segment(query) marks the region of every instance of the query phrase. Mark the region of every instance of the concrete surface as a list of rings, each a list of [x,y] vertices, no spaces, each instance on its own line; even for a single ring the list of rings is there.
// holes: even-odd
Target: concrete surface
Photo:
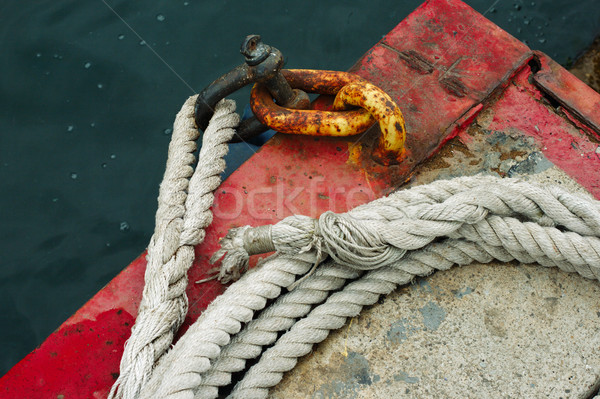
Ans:
[[[553,269],[515,264],[476,264],[443,272],[418,280],[412,285],[400,288],[363,313],[344,328],[335,332],[299,363],[270,394],[274,398],[578,398],[588,398],[597,392],[600,378],[600,286],[597,282]],[[516,131],[494,132],[485,129],[493,115],[484,111],[464,137],[453,139],[432,159],[422,166],[410,184],[424,184],[433,180],[482,172],[560,184],[574,190],[584,190],[543,156],[532,140]]]

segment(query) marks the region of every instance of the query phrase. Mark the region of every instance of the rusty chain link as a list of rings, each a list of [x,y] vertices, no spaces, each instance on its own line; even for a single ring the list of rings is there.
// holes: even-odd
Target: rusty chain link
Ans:
[[[363,133],[378,121],[382,133],[372,155],[377,162],[388,165],[400,162],[403,158],[406,132],[402,113],[390,96],[381,89],[358,76],[347,72],[308,70],[303,69],[293,70],[282,70],[284,59],[280,51],[263,43],[259,35],[248,35],[242,44],[241,51],[247,61],[216,80],[203,90],[198,97],[195,106],[195,118],[198,128],[203,130],[212,114],[215,104],[221,99],[246,85],[254,83],[251,96],[251,107],[255,117],[242,122],[237,131],[237,140],[244,140],[252,137],[269,128],[283,133],[322,136],[349,136]],[[336,96],[331,111],[309,109],[310,103],[307,92]]]
[[[373,153],[374,158],[381,163],[388,165],[399,162],[403,158],[406,133],[404,119],[398,106],[387,93],[359,76],[346,72],[311,70],[281,70],[282,74],[286,79],[292,88],[312,93],[335,95],[332,111],[292,109],[276,104],[266,87],[260,83],[253,86],[251,97],[251,108],[258,120],[272,129],[281,133],[323,136],[349,136],[362,133],[378,121],[382,134]]]

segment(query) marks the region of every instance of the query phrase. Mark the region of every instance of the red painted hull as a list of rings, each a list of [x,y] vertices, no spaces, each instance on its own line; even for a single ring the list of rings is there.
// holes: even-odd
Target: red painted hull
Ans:
[[[379,129],[373,128],[355,145],[356,138],[323,138],[277,135],[223,183],[216,195],[215,220],[207,231],[206,239],[196,250],[197,259],[189,274],[191,282],[205,277],[209,266],[207,260],[218,247],[218,240],[233,226],[272,223],[294,213],[316,216],[326,210],[343,211],[392,191],[410,178],[414,168],[434,153],[449,139],[457,135],[468,141],[466,130],[478,112],[493,104],[496,111],[490,129],[516,129],[533,138],[547,158],[600,198],[600,151],[592,138],[600,138],[600,96],[544,55],[535,53],[463,3],[453,0],[431,0],[422,5],[362,57],[350,70],[377,84],[398,102],[406,117],[408,157],[401,165],[383,167],[372,160],[369,154]],[[70,318],[41,345],[0,379],[0,391],[5,397],[49,398],[76,398],[105,397],[118,374],[120,356],[137,312],[143,286],[145,257],[143,253]],[[191,305],[183,331],[224,288],[217,281],[199,285],[191,283],[186,291]],[[328,100],[322,99],[318,106],[325,107]]]

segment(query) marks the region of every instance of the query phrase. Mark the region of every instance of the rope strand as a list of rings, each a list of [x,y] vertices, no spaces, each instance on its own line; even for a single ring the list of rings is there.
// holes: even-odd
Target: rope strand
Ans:
[[[225,165],[223,157],[238,121],[233,102],[221,101],[204,136],[198,164],[194,172],[197,130],[193,121],[193,96],[177,115],[164,178],[160,189],[155,231],[149,245],[145,286],[138,316],[121,361],[121,373],[111,390],[108,398],[215,398],[219,387],[231,383],[231,374],[244,370],[247,360],[259,357],[265,346],[272,345],[234,388],[231,398],[265,398],[269,390],[303,355],[335,329],[399,285],[409,283],[413,278],[475,261],[486,263],[494,259],[552,266],[590,278],[600,278],[600,202],[583,195],[569,193],[557,187],[545,187],[514,180],[482,176],[458,178],[400,191],[342,214],[326,212],[317,219],[301,216],[291,216],[272,226],[244,227],[230,231],[212,260],[222,262],[219,278],[222,282],[239,279],[214,301],[171,349],[173,336],[184,320],[188,305],[185,293],[188,269],[193,263],[194,247],[204,239],[204,230],[212,221],[211,205]],[[250,255],[274,250],[276,254],[245,275]],[[279,332],[288,331],[278,339]]]
[[[415,276],[425,276],[436,270],[446,270],[455,265],[466,265],[473,262],[488,263],[494,259],[508,262],[515,258],[501,247],[490,247],[462,240],[447,239],[443,242],[430,244],[421,250],[412,252],[404,259],[395,264],[370,271],[357,280],[350,283],[341,291],[332,294],[325,303],[312,310],[308,316],[300,320],[271,347],[264,352],[257,363],[249,369],[235,386],[227,399],[265,399],[268,395],[269,389],[280,382],[284,373],[294,368],[299,358],[309,353],[315,344],[322,342],[332,330],[342,328],[348,318],[357,316],[363,307],[375,304],[381,295],[387,295],[399,286],[410,283]]]
[[[142,387],[150,377],[154,365],[171,345],[175,333],[184,321],[188,306],[185,290],[187,286],[187,272],[194,260],[194,246],[203,241],[205,235],[204,230],[212,221],[212,213],[209,209],[214,199],[213,191],[220,185],[220,175],[225,168],[224,157],[228,151],[227,143],[231,138],[239,121],[233,101],[224,100],[217,104],[210,126],[203,135],[203,143],[199,157],[200,161],[195,171],[192,166],[195,161],[196,141],[199,135],[193,119],[196,96],[192,96],[185,103],[175,119],[166,168],[159,192],[155,231],[149,243],[143,296],[131,336],[126,344],[120,367],[120,374],[110,391],[109,398],[136,399]]]

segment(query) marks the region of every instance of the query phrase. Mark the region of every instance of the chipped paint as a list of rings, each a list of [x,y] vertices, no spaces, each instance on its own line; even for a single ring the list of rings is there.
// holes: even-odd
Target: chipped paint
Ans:
[[[369,362],[362,354],[355,352],[349,352],[340,366],[334,370],[330,370],[330,374],[334,377],[323,383],[313,394],[313,398],[333,399],[334,398],[348,398],[355,397],[358,392],[362,387],[371,385],[380,381],[379,375],[371,373]]]
[[[459,299],[461,299],[466,296],[474,292],[472,288],[467,286],[459,290],[453,291],[454,296]]]
[[[400,345],[405,341],[419,329],[413,325],[409,319],[403,318],[393,323],[392,323],[390,328],[387,332],[386,337],[389,342],[395,345]]]
[[[446,317],[447,313],[444,309],[435,302],[430,301],[421,308],[419,310],[423,317],[423,322],[426,328],[433,331],[437,330]]]
[[[473,175],[481,173],[490,174],[505,177],[515,177],[532,175],[541,173],[554,166],[552,162],[548,160],[533,138],[518,129],[510,128],[503,130],[496,130],[488,128],[494,116],[491,111],[484,111],[477,117],[472,125],[456,137],[450,140],[440,151],[437,156],[424,163],[415,177],[420,183],[429,182],[437,179]]]
[[[542,172],[552,167],[553,165],[541,152],[535,151],[530,153],[524,161],[517,163],[510,168],[507,172],[507,177],[515,177],[519,175],[530,174],[537,174]]]

